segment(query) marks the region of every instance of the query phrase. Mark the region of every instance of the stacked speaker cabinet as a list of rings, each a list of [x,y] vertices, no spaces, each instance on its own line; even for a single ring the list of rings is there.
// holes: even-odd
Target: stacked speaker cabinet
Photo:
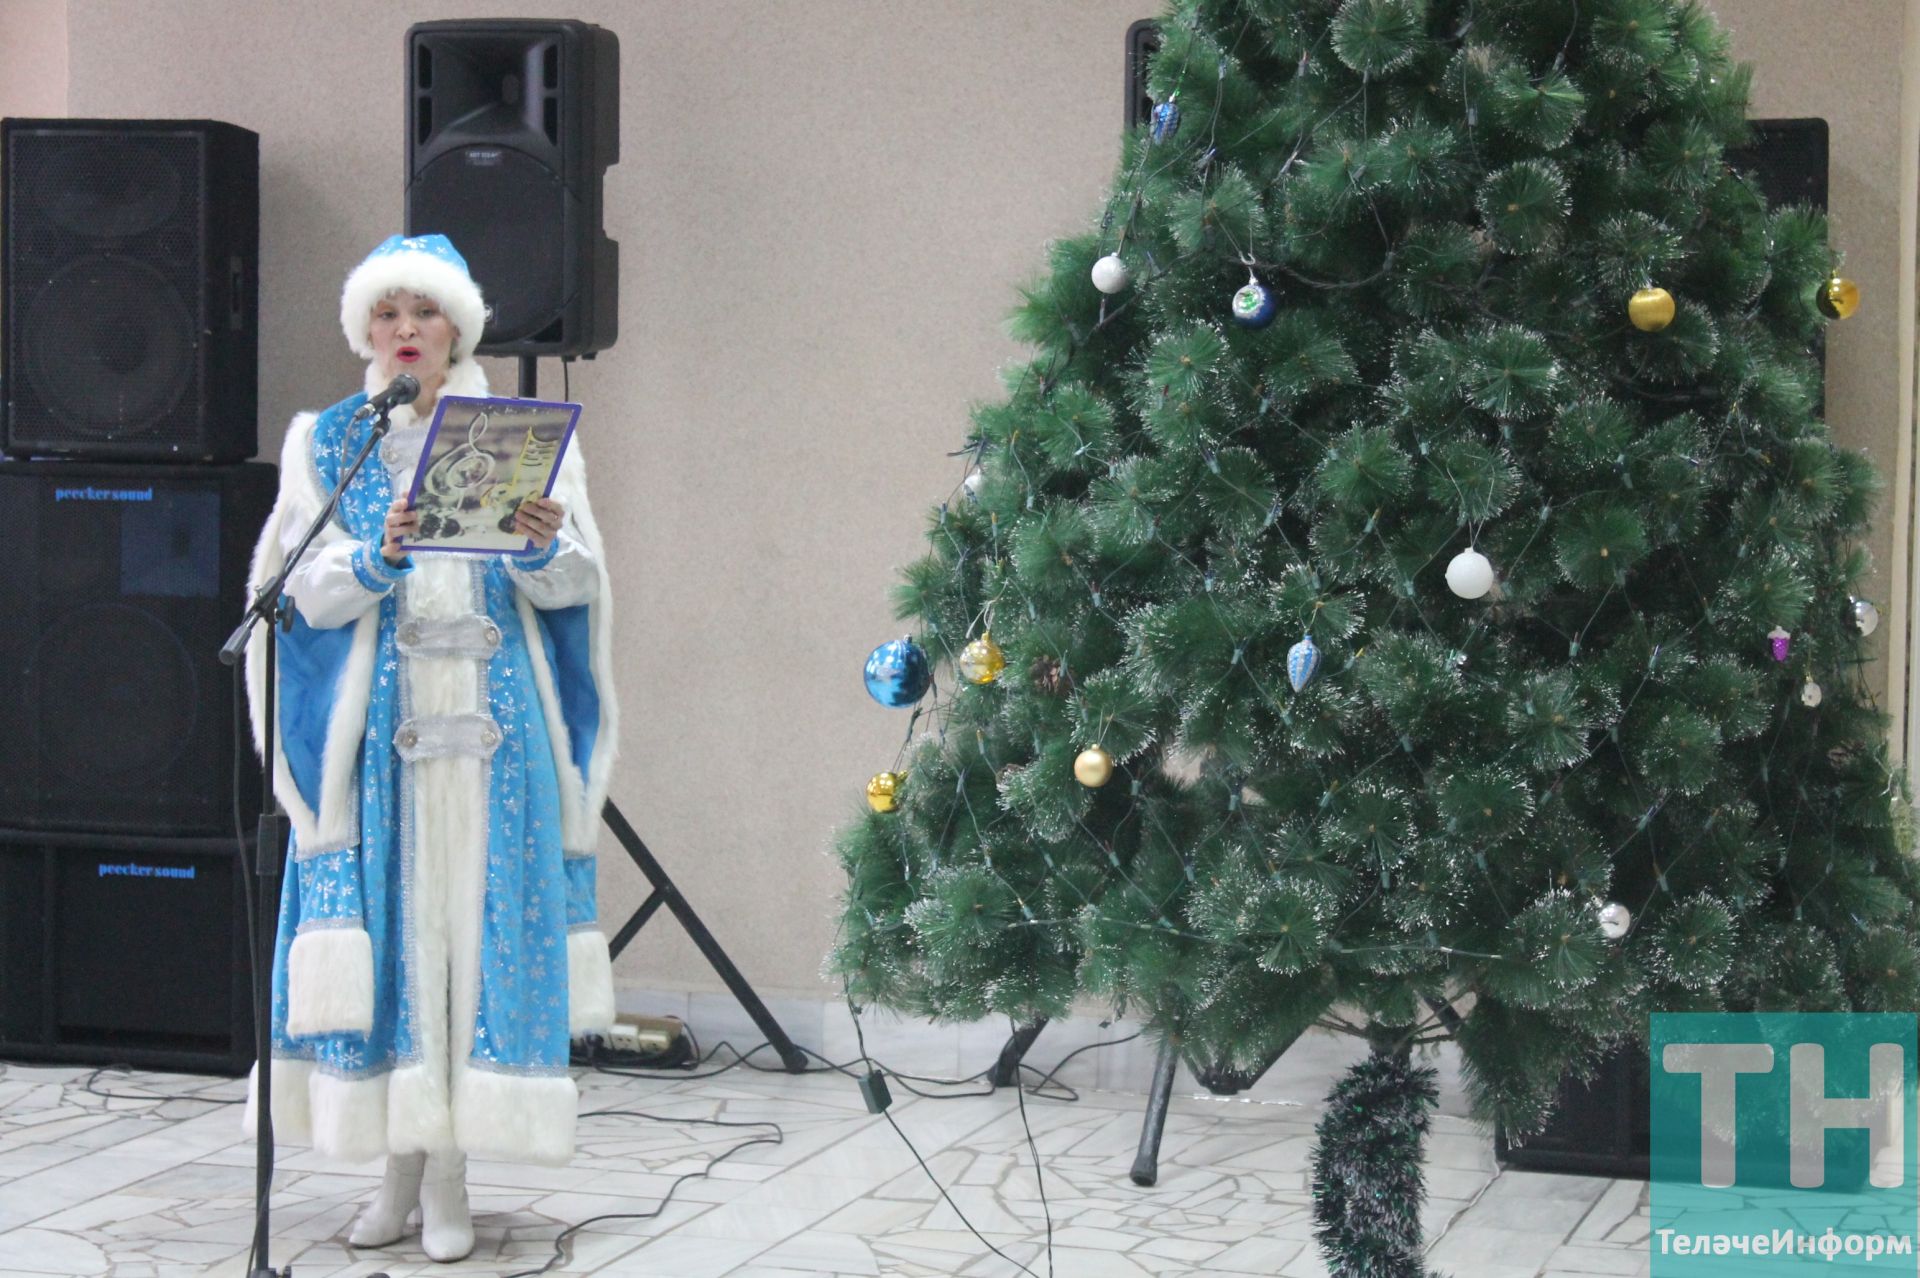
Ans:
[[[258,136],[232,125],[206,121],[8,119],[0,124],[0,181],[4,182],[4,286],[0,293],[0,326],[5,333],[4,437],[8,455],[163,461],[239,461],[256,452],[258,197]]]
[[[243,847],[261,805],[261,771],[241,730],[233,678],[217,654],[245,604],[248,556],[273,501],[275,468],[245,461],[257,450],[258,137],[213,120],[6,120],[0,126],[0,346],[5,358],[0,414],[0,521],[12,550],[0,565],[7,615],[0,627],[0,1056],[240,1072],[252,1061]]]
[[[415,24],[406,35],[408,103],[406,227],[409,234],[444,233],[464,255],[490,309],[479,353],[500,356],[590,356],[613,345],[617,335],[617,246],[602,230],[604,173],[618,158],[618,40],[612,31],[573,20],[450,20]]]

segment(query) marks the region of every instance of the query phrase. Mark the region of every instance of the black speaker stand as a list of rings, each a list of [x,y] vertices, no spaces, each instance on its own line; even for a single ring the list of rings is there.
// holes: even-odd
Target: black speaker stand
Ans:
[[[385,410],[381,410],[366,441],[275,578],[261,587],[220,652],[221,662],[238,670],[254,625],[265,622],[264,732],[267,749],[264,806],[258,825],[258,841],[252,869],[255,889],[252,965],[255,1027],[254,1103],[256,1130],[256,1221],[248,1267],[248,1278],[291,1278],[292,1268],[276,1269],[270,1262],[270,1194],[275,1160],[271,1118],[272,1043],[271,994],[278,927],[280,886],[291,827],[274,785],[274,765],[278,751],[276,709],[277,681],[277,636],[283,627],[290,629],[293,619],[292,602],[283,596],[287,579],[337,507],[340,497],[391,426]],[[235,740],[234,749],[244,750],[244,742]]]
[[[807,1055],[794,1044],[614,803],[609,799],[601,813],[608,828],[651,883],[654,890],[608,943],[611,957],[617,958],[663,904],[667,907],[778,1054],[786,1071],[797,1074],[806,1071]],[[518,396],[529,399],[538,397],[537,356],[519,356]]]

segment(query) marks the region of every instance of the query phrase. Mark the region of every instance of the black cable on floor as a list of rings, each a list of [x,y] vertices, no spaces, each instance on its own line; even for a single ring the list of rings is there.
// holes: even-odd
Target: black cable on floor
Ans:
[[[97,1084],[102,1075],[109,1072],[131,1075],[136,1071],[128,1064],[113,1064],[95,1068],[84,1083],[84,1090],[91,1094],[105,1098],[166,1103],[178,1101],[193,1102],[216,1106],[245,1105],[245,1098],[218,1098],[192,1094],[164,1095],[148,1093],[136,1093],[114,1092],[103,1090]]]
[[[764,1144],[778,1145],[784,1143],[784,1133],[779,1124],[768,1121],[744,1121],[692,1118],[674,1118],[637,1111],[615,1109],[582,1112],[580,1118],[620,1116],[640,1118],[670,1124],[687,1124],[737,1128],[759,1127],[772,1129],[773,1136],[762,1135],[744,1140],[709,1160],[704,1168],[683,1174],[674,1180],[655,1208],[645,1212],[609,1213],[592,1217],[563,1228],[553,1240],[554,1254],[542,1267],[505,1274],[502,1278],[538,1278],[566,1259],[565,1244],[577,1233],[596,1223],[618,1220],[640,1220],[656,1218],[667,1208],[680,1185],[690,1180],[708,1177],[714,1167],[747,1148]]]
[[[968,1230],[993,1252],[1031,1278],[1039,1278],[1033,1270],[1005,1253],[988,1239],[973,1225],[929,1167],[913,1143],[887,1109],[881,1109],[881,1114],[908,1148],[927,1177]],[[875,1064],[867,1054],[858,1012],[849,995],[847,999],[848,1010],[853,1021],[861,1054],[861,1060],[871,1066]],[[1051,1223],[1049,1214],[1049,1272],[1051,1276]],[[1022,1118],[1025,1123],[1024,1103],[1022,1101]]]

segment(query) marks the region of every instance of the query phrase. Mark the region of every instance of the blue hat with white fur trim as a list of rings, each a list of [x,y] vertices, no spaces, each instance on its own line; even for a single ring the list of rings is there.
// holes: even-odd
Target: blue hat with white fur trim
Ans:
[[[407,290],[436,299],[457,330],[451,354],[456,361],[470,356],[482,335],[487,312],[480,290],[469,273],[466,261],[444,234],[410,236],[391,235],[378,246],[348,276],[342,292],[341,323],[351,349],[365,360],[375,356],[368,336],[374,305],[397,290]]]

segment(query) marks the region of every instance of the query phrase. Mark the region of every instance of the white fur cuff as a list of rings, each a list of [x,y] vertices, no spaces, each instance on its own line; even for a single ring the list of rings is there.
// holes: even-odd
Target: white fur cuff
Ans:
[[[528,1076],[494,1072],[456,1064],[454,1091],[454,1133],[458,1148],[472,1156],[553,1166],[566,1164],[573,1157],[578,1095],[576,1084],[570,1076]]]
[[[361,926],[310,929],[296,936],[290,948],[287,963],[288,1003],[286,1033],[291,1037],[350,1033],[367,1034],[372,1030],[374,977],[370,936]]]
[[[362,1164],[386,1153],[387,1075],[351,1078],[324,1073],[309,1060],[276,1058],[272,1062],[272,1107],[274,1135],[277,1142],[311,1145],[320,1155]],[[251,1139],[256,1130],[258,1065],[249,1076],[248,1095],[243,1117],[243,1133]]]
[[[615,1006],[609,945],[605,934],[598,930],[570,932],[568,939],[569,1033],[575,1037],[592,1032],[603,1032],[611,1028],[615,1017]]]

